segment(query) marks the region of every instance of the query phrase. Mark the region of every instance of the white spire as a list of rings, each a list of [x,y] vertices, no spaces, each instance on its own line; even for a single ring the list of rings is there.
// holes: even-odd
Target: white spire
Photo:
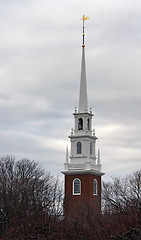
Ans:
[[[88,107],[87,92],[86,74],[85,65],[85,49],[83,46],[82,51],[82,57],[81,72],[80,88],[79,101],[79,112],[84,112],[88,111]]]
[[[81,72],[80,86],[79,103],[79,112],[84,113],[82,112],[86,112],[88,111],[88,107],[87,92],[86,74],[85,65],[85,45],[84,38],[85,40],[84,25],[84,21],[88,19],[89,19],[89,17],[85,17],[85,16],[84,14],[82,18],[83,24],[83,32],[82,37],[83,35],[82,53],[82,57]]]

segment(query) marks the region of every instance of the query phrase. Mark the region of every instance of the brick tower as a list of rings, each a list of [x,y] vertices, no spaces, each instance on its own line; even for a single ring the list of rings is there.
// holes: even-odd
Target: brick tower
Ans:
[[[93,116],[92,109],[88,110],[87,90],[86,75],[85,65],[85,61],[84,26],[84,21],[89,19],[83,15],[83,35],[82,53],[81,76],[80,82],[79,105],[79,109],[75,108],[74,114],[75,127],[71,129],[71,133],[69,137],[71,144],[71,150],[70,157],[68,157],[68,147],[66,153],[66,161],[64,164],[64,169],[62,172],[65,176],[65,186],[64,209],[64,214],[69,217],[77,215],[80,211],[84,211],[89,209],[95,213],[100,213],[101,209],[101,177],[104,173],[101,170],[100,157],[100,153],[98,149],[98,157],[96,157],[95,147],[97,138],[94,130],[92,127],[92,120]]]

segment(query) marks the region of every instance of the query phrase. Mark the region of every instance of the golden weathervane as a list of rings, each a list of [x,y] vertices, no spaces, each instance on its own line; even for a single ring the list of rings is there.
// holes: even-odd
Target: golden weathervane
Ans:
[[[84,21],[89,19],[89,17],[86,17],[84,14],[83,17],[81,19],[83,22],[83,35],[82,33],[83,38],[83,42],[82,47],[84,48],[85,47],[84,40],[85,35],[84,30]]]

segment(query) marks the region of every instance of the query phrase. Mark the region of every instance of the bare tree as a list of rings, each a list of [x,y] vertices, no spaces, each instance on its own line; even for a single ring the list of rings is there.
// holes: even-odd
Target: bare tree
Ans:
[[[32,219],[36,216],[54,215],[60,214],[62,209],[62,190],[59,183],[58,179],[55,179],[49,172],[45,173],[45,171],[41,168],[37,162],[28,159],[24,159],[16,161],[13,157],[8,156],[0,158],[0,207],[6,214],[10,221],[10,224],[20,224],[24,221],[26,221],[32,218]]]
[[[130,175],[124,178],[112,178],[112,182],[103,182],[103,189],[102,194],[104,211],[107,212],[119,212],[129,210],[135,210],[140,211],[141,207],[141,170],[139,171],[137,171]]]

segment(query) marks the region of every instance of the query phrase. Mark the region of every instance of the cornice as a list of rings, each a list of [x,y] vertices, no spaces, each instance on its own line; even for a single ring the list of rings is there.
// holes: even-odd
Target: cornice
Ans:
[[[72,138],[89,138],[97,140],[98,138],[96,136],[84,135],[71,135],[67,137]]]
[[[67,169],[66,171],[64,170],[60,172],[65,175],[76,175],[85,174],[89,174],[99,176],[103,176],[105,173],[94,170],[75,170],[77,171],[73,170],[72,171],[70,170],[68,171]]]
[[[74,112],[73,115],[85,115],[94,116],[94,114],[89,112]]]

